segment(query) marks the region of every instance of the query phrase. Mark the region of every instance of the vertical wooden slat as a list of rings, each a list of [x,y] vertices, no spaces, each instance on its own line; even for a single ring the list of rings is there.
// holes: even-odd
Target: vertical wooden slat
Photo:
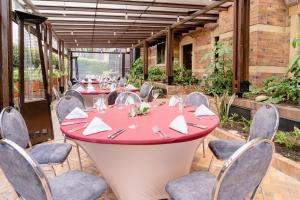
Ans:
[[[144,57],[143,61],[144,67],[143,73],[144,71],[144,80],[147,80],[148,78],[148,46],[149,48],[148,42],[145,41],[144,44],[144,55],[143,59]]]
[[[70,52],[70,79],[68,80],[72,81],[73,75],[73,62],[74,62],[73,58],[73,54],[74,53]]]
[[[53,62],[52,64],[53,56],[53,50],[52,43],[53,39],[52,34],[52,29],[51,25],[48,25],[48,33],[49,47],[48,45],[49,53],[49,72],[50,76],[49,87],[51,92],[52,92],[53,82],[53,75],[52,77],[53,71]]]
[[[64,75],[65,70],[64,57],[64,42],[62,39],[61,44],[61,69],[63,73],[62,74],[62,78],[61,82],[62,80],[62,86],[64,90],[65,84],[65,73]]]
[[[173,41],[174,35],[173,28],[172,30],[169,26],[167,30],[166,43],[166,69],[167,81],[169,85],[171,85],[173,81]]]
[[[0,30],[1,28],[0,35],[1,39],[0,54],[1,52],[0,60],[1,58],[0,65],[1,69],[0,74],[0,108],[5,106],[12,105],[13,105],[13,77],[12,54],[12,26],[11,5],[11,1],[9,0],[1,0],[0,5]]]
[[[122,77],[125,77],[125,58],[126,54],[124,53],[122,53],[122,63],[121,67]]]
[[[131,68],[133,63],[133,49],[130,49],[130,61],[129,68]]]
[[[20,111],[23,115],[24,111],[25,95],[25,87],[24,70],[24,22],[25,21],[21,20],[19,22],[19,97]]]

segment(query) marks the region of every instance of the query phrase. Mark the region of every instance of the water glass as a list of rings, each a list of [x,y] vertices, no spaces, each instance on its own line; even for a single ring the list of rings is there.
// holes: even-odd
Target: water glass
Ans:
[[[184,109],[183,97],[182,99],[182,97],[178,97],[178,110],[179,108],[178,112],[181,113],[183,113]]]

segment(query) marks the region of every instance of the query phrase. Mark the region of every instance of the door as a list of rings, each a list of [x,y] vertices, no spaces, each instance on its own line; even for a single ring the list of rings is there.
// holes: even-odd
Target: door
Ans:
[[[189,45],[184,45],[183,48],[183,66],[188,69],[192,69],[192,59],[193,45],[191,44],[187,44]]]

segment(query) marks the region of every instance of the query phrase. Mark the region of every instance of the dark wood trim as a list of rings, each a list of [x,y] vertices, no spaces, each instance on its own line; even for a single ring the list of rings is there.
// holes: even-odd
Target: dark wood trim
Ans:
[[[18,43],[19,47],[19,105],[21,114],[25,113],[24,112],[25,94],[25,86],[24,69],[24,29],[25,27],[24,22],[23,20],[19,20],[19,45]]]
[[[147,80],[148,78],[148,49],[149,45],[147,41],[145,41],[144,44],[144,52],[143,63],[144,65],[143,70],[144,76],[144,80]]]
[[[70,74],[69,78],[71,78],[68,80],[72,80],[73,78],[73,54],[74,53],[70,52]]]
[[[122,77],[125,77],[125,58],[126,54],[124,53],[122,53],[122,62],[121,69]]]

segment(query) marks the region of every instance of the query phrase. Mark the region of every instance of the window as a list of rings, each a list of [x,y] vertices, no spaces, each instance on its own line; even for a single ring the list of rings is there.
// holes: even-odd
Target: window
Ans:
[[[165,62],[165,43],[161,43],[157,45],[157,64],[164,64]]]

